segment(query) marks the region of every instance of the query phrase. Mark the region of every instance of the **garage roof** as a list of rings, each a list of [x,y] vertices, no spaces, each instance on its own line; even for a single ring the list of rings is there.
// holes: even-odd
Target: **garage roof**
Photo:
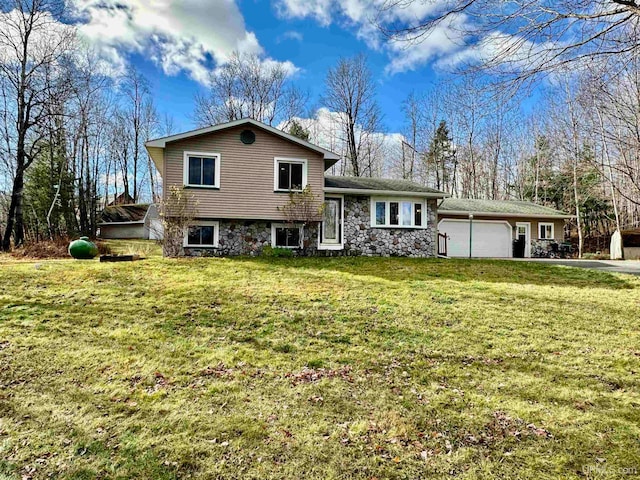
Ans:
[[[445,198],[448,194],[411,181],[379,178],[339,176],[331,176],[325,175],[324,183],[326,192],[340,192],[367,195],[375,194],[388,195],[408,195],[424,197]]]
[[[572,218],[573,216],[552,208],[540,205],[530,202],[506,200],[488,200],[447,198],[442,201],[438,208],[439,212],[453,214],[467,214],[472,213],[475,215],[500,216],[542,217]]]

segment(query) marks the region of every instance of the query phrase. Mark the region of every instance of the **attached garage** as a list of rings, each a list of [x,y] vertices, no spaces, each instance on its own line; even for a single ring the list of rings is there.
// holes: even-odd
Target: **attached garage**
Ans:
[[[548,252],[564,240],[564,224],[572,216],[548,207],[521,201],[460,199],[446,198],[438,206],[438,215],[439,251],[446,237],[446,255],[452,257],[469,257],[469,248],[471,236],[471,257],[509,258],[515,256],[534,257],[548,255]]]
[[[470,257],[469,249],[471,244],[471,257],[477,257],[512,258],[512,230],[510,225],[507,221],[477,220],[471,222],[467,219],[442,219],[438,225],[439,233],[446,235],[448,256],[453,257]]]

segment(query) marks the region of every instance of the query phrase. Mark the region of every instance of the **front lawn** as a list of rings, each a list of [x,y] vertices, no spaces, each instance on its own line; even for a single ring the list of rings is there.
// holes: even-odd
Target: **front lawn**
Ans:
[[[386,259],[227,259],[167,260],[153,258],[139,262],[106,264],[93,261],[0,262],[0,478],[219,478],[223,479],[394,478],[617,478],[640,470],[640,278],[525,262]]]

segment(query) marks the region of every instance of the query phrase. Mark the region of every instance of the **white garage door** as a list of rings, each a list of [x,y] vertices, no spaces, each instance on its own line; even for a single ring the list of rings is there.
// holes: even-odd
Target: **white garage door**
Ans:
[[[473,220],[472,235],[472,257],[487,257],[508,258],[512,256],[512,234],[510,225],[503,221],[491,221]],[[448,257],[469,257],[469,236],[470,222],[466,220],[443,219],[439,223],[439,233],[448,235],[447,244]]]

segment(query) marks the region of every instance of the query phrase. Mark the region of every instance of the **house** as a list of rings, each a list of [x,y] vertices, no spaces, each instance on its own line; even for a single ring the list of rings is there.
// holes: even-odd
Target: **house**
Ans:
[[[129,204],[127,205],[114,205],[108,206],[102,211],[98,225],[100,230],[99,237],[106,239],[145,239],[158,240],[162,239],[162,224],[159,217],[157,204]]]
[[[123,192],[117,195],[112,193],[104,196],[99,197],[98,202],[98,208],[102,210],[108,206],[121,205],[127,205],[136,204],[132,196]]]
[[[510,258],[515,256],[532,257],[546,256],[551,245],[563,242],[565,221],[574,217],[548,207],[528,202],[446,198],[438,205],[438,229],[440,233],[447,236],[447,255],[453,257],[483,257]],[[519,243],[524,248],[519,252],[515,251]],[[471,245],[471,255],[468,254]]]
[[[223,255],[258,254],[266,246],[290,248],[303,255],[377,255],[436,256],[436,202],[445,197],[444,193],[409,182],[372,179],[325,176],[325,172],[339,160],[339,155],[252,119],[244,119],[146,142],[146,147],[165,183],[165,198],[171,186],[183,186],[188,190],[196,210],[194,223],[184,232],[184,253],[188,255]],[[315,196],[315,208],[319,210],[324,203],[322,223],[291,224],[281,209],[289,202],[289,191],[300,191],[307,186]]]
[[[174,186],[186,189],[193,209],[193,222],[184,230],[183,249],[185,255],[257,255],[267,246],[293,249],[299,255],[363,255],[433,257],[438,254],[438,205],[448,194],[409,181],[331,176],[324,173],[340,159],[335,153],[252,119],[243,119],[148,141],[146,148],[162,177],[165,187],[164,196]],[[282,210],[290,201],[290,192],[302,192],[307,187],[313,194],[312,208],[322,212],[322,222],[291,222]],[[456,212],[452,211],[446,226],[458,226]],[[504,222],[501,231],[487,231],[506,239]],[[458,241],[458,233],[452,231],[452,245]],[[557,233],[562,234],[562,226],[558,223]],[[509,250],[512,235],[509,229]],[[556,230],[552,229],[550,236],[556,235]]]

